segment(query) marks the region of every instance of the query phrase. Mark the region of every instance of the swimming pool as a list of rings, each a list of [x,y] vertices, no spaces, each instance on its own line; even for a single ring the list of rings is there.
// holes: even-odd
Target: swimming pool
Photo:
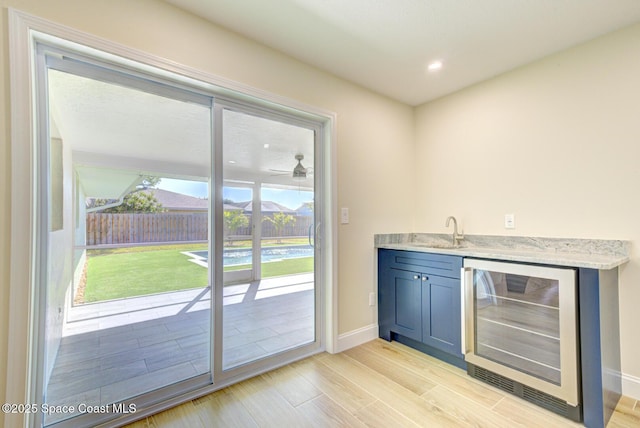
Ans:
[[[310,257],[314,255],[314,251],[313,247],[306,245],[300,245],[296,246],[272,247],[266,247],[261,249],[261,261],[265,262],[305,257]],[[225,248],[223,255],[223,266],[229,266],[247,264],[251,263],[252,259],[252,250],[247,248],[237,249],[233,249]],[[205,263],[208,261],[208,250],[201,251],[193,251],[185,253]]]

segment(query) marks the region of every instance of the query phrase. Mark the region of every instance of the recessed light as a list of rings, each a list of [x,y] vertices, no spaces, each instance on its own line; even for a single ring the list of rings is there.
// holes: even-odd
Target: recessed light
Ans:
[[[265,143],[263,147],[266,149],[267,149],[271,146],[267,143]]]
[[[443,66],[443,65],[442,61],[432,61],[428,66],[428,71],[432,72],[439,71]]]

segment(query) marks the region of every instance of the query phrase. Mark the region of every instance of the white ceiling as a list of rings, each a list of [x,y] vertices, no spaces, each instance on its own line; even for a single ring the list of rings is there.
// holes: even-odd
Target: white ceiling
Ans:
[[[159,96],[138,90],[54,70],[49,70],[49,95],[52,115],[63,140],[71,145],[74,151],[152,161],[170,161],[197,166],[196,172],[203,168],[207,173],[210,162],[210,110],[202,106]]]
[[[410,105],[418,105],[588,40],[640,21],[640,0],[267,0],[164,0],[170,3],[321,69]],[[444,63],[443,69],[436,73],[427,72],[427,65],[436,59]]]

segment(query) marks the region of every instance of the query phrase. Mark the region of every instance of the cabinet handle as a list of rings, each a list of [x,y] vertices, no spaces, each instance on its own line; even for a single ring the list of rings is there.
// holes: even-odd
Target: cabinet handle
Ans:
[[[422,279],[422,281],[426,281],[430,278],[427,276],[423,276]]]
[[[420,279],[420,275],[415,275],[414,274],[413,279],[417,280]]]

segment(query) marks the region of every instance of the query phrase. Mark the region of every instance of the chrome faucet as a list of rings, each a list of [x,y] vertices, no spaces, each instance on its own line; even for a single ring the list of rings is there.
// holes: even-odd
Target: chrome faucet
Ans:
[[[464,237],[462,234],[458,234],[458,227],[456,218],[454,216],[450,216],[446,219],[446,223],[445,226],[449,228],[450,221],[453,220],[454,225],[454,229],[452,237],[452,243],[455,248],[459,245],[459,241],[464,239]]]

